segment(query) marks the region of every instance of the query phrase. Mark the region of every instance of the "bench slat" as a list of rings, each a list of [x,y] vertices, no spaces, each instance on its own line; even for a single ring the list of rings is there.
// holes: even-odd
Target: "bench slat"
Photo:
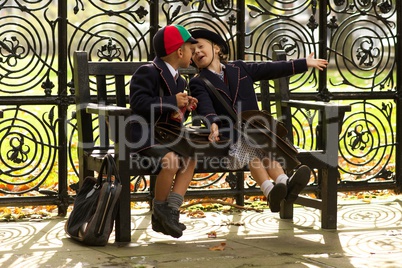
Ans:
[[[150,62],[88,62],[88,69],[87,73],[90,75],[132,75],[138,68],[144,64]]]

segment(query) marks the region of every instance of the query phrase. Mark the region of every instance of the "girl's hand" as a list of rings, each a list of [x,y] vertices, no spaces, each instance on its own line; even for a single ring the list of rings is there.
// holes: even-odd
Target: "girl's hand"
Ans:
[[[218,141],[220,140],[219,135],[219,128],[217,124],[215,123],[214,123],[211,125],[209,138],[208,138],[211,142]]]
[[[197,108],[198,100],[195,98],[191,96],[188,96],[189,102],[188,100],[187,111],[189,111],[190,112],[196,109]]]
[[[312,67],[317,69],[321,71],[327,67],[328,63],[328,61],[324,59],[314,59],[314,52],[312,52],[306,59],[307,65],[308,67]]]

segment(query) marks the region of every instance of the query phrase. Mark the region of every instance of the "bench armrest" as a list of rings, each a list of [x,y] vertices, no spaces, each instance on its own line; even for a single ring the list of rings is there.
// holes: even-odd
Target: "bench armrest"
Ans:
[[[306,101],[290,100],[288,101],[282,101],[281,104],[286,107],[291,107],[309,109],[324,110],[330,108],[337,108],[339,112],[343,112],[342,113],[346,112],[351,111],[351,107],[350,105],[331,103],[319,101]]]
[[[101,105],[93,103],[88,103],[86,110],[87,113],[102,115],[107,116],[127,116],[131,115],[132,112],[130,108],[123,107],[112,105]]]

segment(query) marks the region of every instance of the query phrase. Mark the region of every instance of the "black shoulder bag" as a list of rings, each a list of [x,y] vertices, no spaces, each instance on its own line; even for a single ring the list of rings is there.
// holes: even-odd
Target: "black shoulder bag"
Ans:
[[[65,231],[70,237],[87,245],[94,246],[102,246],[106,245],[113,229],[114,224],[118,209],[118,200],[122,187],[113,156],[108,153],[102,161],[101,167],[97,178],[91,177],[86,177],[75,199],[73,209],[68,219],[65,224]]]

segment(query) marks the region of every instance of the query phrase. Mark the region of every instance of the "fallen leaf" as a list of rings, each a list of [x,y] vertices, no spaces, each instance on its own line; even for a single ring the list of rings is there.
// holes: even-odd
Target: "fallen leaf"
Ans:
[[[221,251],[225,250],[226,244],[227,243],[223,242],[219,245],[215,246],[209,248],[209,250],[214,251]]]
[[[208,233],[207,232],[208,238],[216,238],[217,236],[217,235],[216,231],[212,231]]]
[[[206,217],[203,211],[201,210],[197,210],[195,211],[191,211],[188,213],[188,217],[197,218],[204,218]]]

